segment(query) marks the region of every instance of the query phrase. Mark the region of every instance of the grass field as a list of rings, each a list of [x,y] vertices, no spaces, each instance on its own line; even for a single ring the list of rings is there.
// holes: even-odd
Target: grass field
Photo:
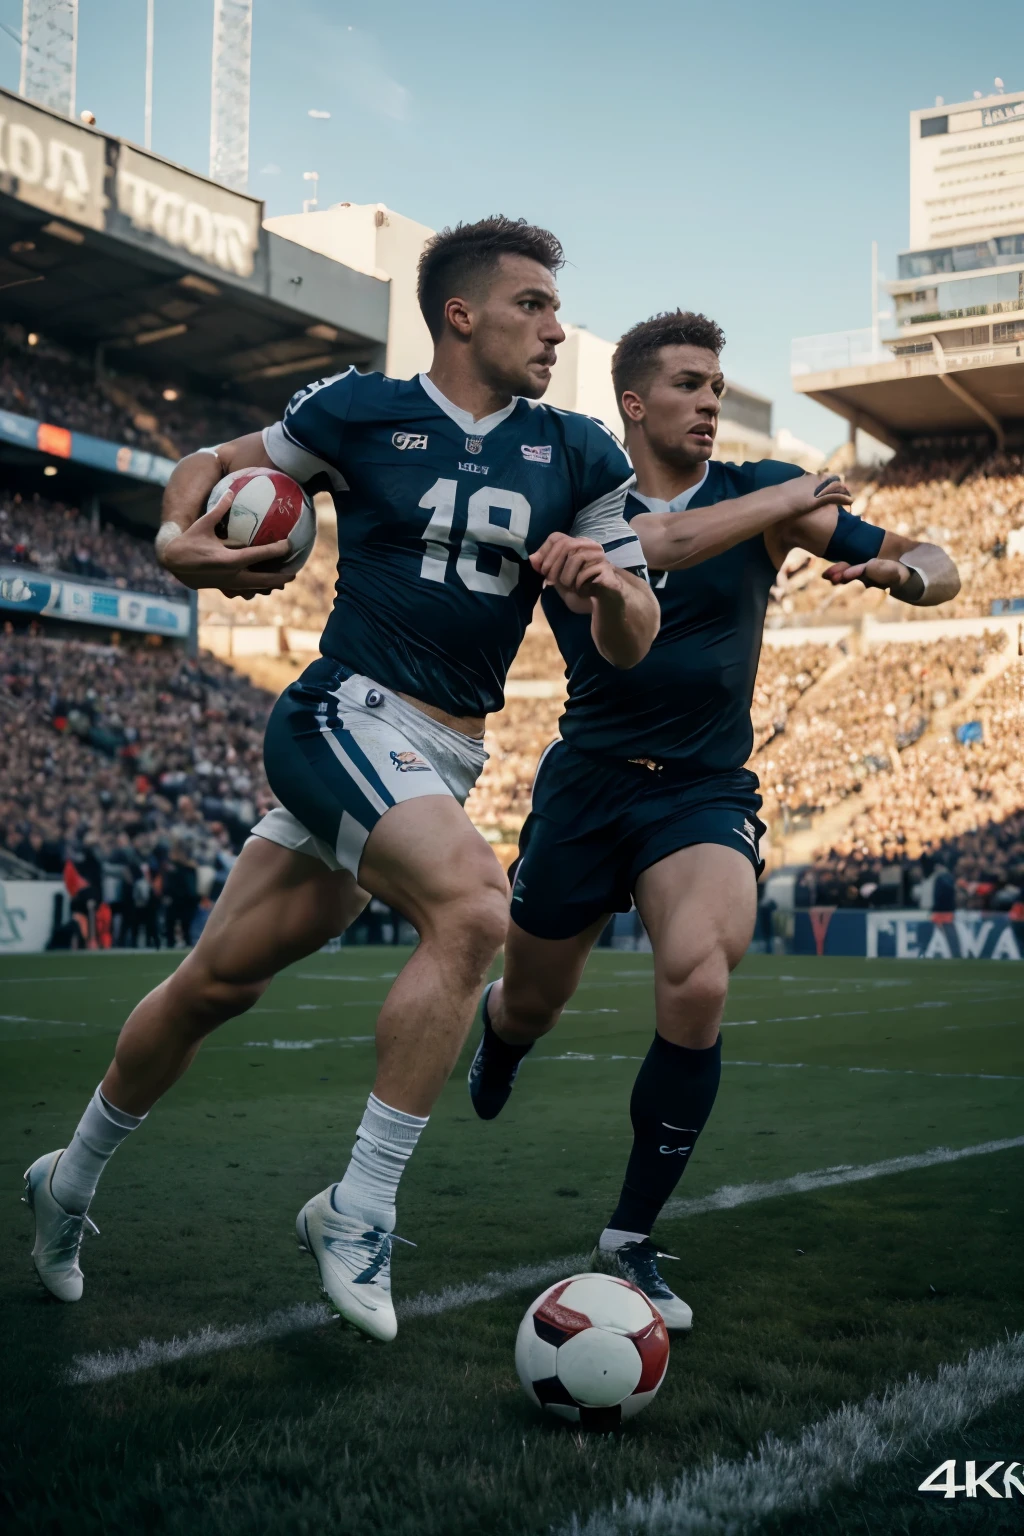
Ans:
[[[354,949],[311,959],[279,978],[258,1008],[211,1039],[186,1079],[112,1161],[92,1211],[103,1235],[85,1242],[86,1299],[71,1308],[44,1299],[28,1261],[29,1215],[17,1205],[23,1167],[40,1152],[65,1143],[132,1004],[174,965],[172,955],[8,957],[0,962],[3,1129],[4,1526],[12,1532],[304,1533],[529,1536],[568,1529],[745,1532],[756,1523],[700,1524],[679,1499],[653,1524],[611,1516],[612,1505],[755,1450],[767,1431],[789,1441],[829,1413],[1024,1329],[1024,966],[976,963],[749,958],[736,975],[726,1016],[723,1091],[659,1237],[683,1262],[665,1267],[696,1313],[693,1334],[678,1341],[657,1402],[618,1437],[587,1438],[538,1417],[520,1391],[513,1365],[514,1332],[527,1301],[590,1247],[614,1202],[629,1143],[628,1090],[653,1028],[649,956],[602,952],[593,958],[570,1015],[525,1066],[508,1111],[488,1126],[473,1117],[459,1068],[402,1183],[398,1231],[419,1246],[396,1249],[393,1283],[406,1312],[395,1345],[374,1346],[321,1317],[314,1267],[292,1241],[297,1207],[342,1172],[371,1077],[373,1016],[405,951]],[[1024,1459],[1024,1393],[1005,1395],[972,1424],[952,1424],[928,1445],[901,1439],[850,1485],[840,1465],[813,1511],[771,1513],[759,1530],[802,1532],[1024,1531],[1024,1499],[943,1502],[914,1492],[924,1475],[946,1457]],[[1010,1140],[1019,1144],[939,1162],[920,1155]]]

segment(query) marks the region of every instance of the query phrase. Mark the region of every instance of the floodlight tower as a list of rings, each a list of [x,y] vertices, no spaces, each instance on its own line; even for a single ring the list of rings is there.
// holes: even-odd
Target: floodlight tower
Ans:
[[[239,191],[246,190],[248,174],[252,0],[215,0],[214,12],[210,158],[210,178]]]
[[[21,64],[19,94],[67,116],[73,116],[75,95],[78,0],[23,0]]]

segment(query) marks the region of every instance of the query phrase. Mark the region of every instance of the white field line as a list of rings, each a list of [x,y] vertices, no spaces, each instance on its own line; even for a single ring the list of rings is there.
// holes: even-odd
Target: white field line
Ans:
[[[730,1209],[756,1201],[797,1193],[809,1193],[817,1190],[950,1163],[970,1157],[991,1154],[1024,1146],[1024,1135],[956,1149],[940,1148],[860,1166],[840,1165],[779,1180],[735,1186],[724,1186],[706,1197],[673,1199],[664,1207],[663,1215],[671,1218],[697,1215],[712,1211]]]
[[[60,1025],[70,1027],[89,1027],[86,1022],[60,1019],[41,1018],[36,1016],[31,1016],[8,1014],[0,1014],[0,1022],[23,1023],[28,1023],[50,1025]]]
[[[144,1340],[137,1346],[77,1356],[63,1379],[69,1384],[93,1384],[157,1366],[250,1345],[315,1328],[336,1319],[326,1304],[301,1304],[274,1312],[261,1321],[220,1328],[209,1327],[169,1341]],[[667,1216],[687,1217],[789,1195],[950,1162],[1024,1146],[1023,1136],[957,1149],[936,1148],[928,1152],[857,1167],[847,1165],[798,1174],[785,1179],[739,1186],[726,1186],[701,1199],[671,1201],[663,1213]],[[481,1301],[490,1300],[580,1271],[587,1262],[587,1255],[574,1254],[543,1262],[485,1274],[480,1280],[448,1286],[435,1293],[422,1293],[396,1305],[402,1320],[435,1316]]]
[[[804,1429],[796,1441],[785,1442],[770,1433],[741,1461],[712,1460],[708,1467],[683,1473],[671,1486],[643,1496],[629,1495],[623,1503],[587,1517],[575,1516],[559,1536],[741,1536],[769,1517],[816,1509],[827,1491],[839,1485],[854,1485],[871,1469],[889,1463],[938,1436],[964,1426],[993,1405],[1024,1390],[1024,1334],[1019,1333],[998,1344],[971,1352],[961,1364],[941,1364],[935,1377],[922,1380],[916,1375],[859,1405],[846,1405]]]

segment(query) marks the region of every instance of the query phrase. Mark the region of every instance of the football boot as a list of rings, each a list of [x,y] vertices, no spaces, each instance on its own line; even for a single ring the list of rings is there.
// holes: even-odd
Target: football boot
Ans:
[[[318,1266],[322,1290],[341,1318],[372,1338],[385,1342],[396,1338],[397,1320],[391,1296],[391,1254],[393,1241],[403,1241],[361,1219],[337,1210],[332,1202],[336,1184],[309,1200],[297,1216],[296,1233],[300,1248],[312,1255]]]
[[[98,1229],[88,1216],[68,1212],[56,1201],[51,1188],[52,1175],[63,1149],[58,1149],[37,1159],[24,1173],[25,1189],[23,1201],[32,1211],[35,1222],[35,1238],[31,1256],[38,1276],[48,1291],[62,1302],[76,1302],[82,1297],[84,1281],[79,1262],[79,1252],[86,1228],[98,1236]]]
[[[589,1262],[592,1271],[610,1274],[626,1280],[639,1288],[661,1315],[668,1330],[684,1331],[692,1328],[692,1309],[674,1293],[659,1272],[657,1261],[661,1259],[675,1260],[675,1256],[662,1252],[648,1237],[640,1241],[630,1242],[615,1250],[594,1249]]]

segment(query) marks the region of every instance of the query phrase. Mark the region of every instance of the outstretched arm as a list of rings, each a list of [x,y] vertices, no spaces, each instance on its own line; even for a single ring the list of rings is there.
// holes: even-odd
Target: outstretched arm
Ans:
[[[171,474],[163,497],[161,526],[156,537],[157,556],[164,568],[190,589],[218,588],[228,596],[250,596],[282,589],[293,576],[259,569],[269,562],[285,559],[291,551],[287,539],[256,548],[230,549],[214,530],[229,510],[233,498],[230,492],[209,512],[204,509],[212,489],[224,476],[239,468],[274,467],[260,433],[252,433],[212,449],[196,452],[180,460]]]
[[[847,506],[854,497],[838,476],[804,474],[740,497],[719,502],[709,507],[675,512],[638,514],[629,524],[640,540],[649,568],[656,570],[676,570],[695,565],[773,527],[815,509]]]
[[[769,552],[779,566],[793,547],[835,561],[821,575],[836,587],[859,579],[867,586],[888,590],[895,599],[918,607],[934,606],[950,601],[960,590],[959,571],[950,556],[939,545],[923,543],[864,522],[856,522],[834,509],[821,508],[778,526],[766,536]]]
[[[646,580],[610,563],[601,545],[594,540],[558,533],[550,535],[538,551],[530,557],[530,562],[575,613],[591,613],[591,634],[597,650],[609,663],[618,668],[633,667],[647,654],[660,626],[660,605]]]

